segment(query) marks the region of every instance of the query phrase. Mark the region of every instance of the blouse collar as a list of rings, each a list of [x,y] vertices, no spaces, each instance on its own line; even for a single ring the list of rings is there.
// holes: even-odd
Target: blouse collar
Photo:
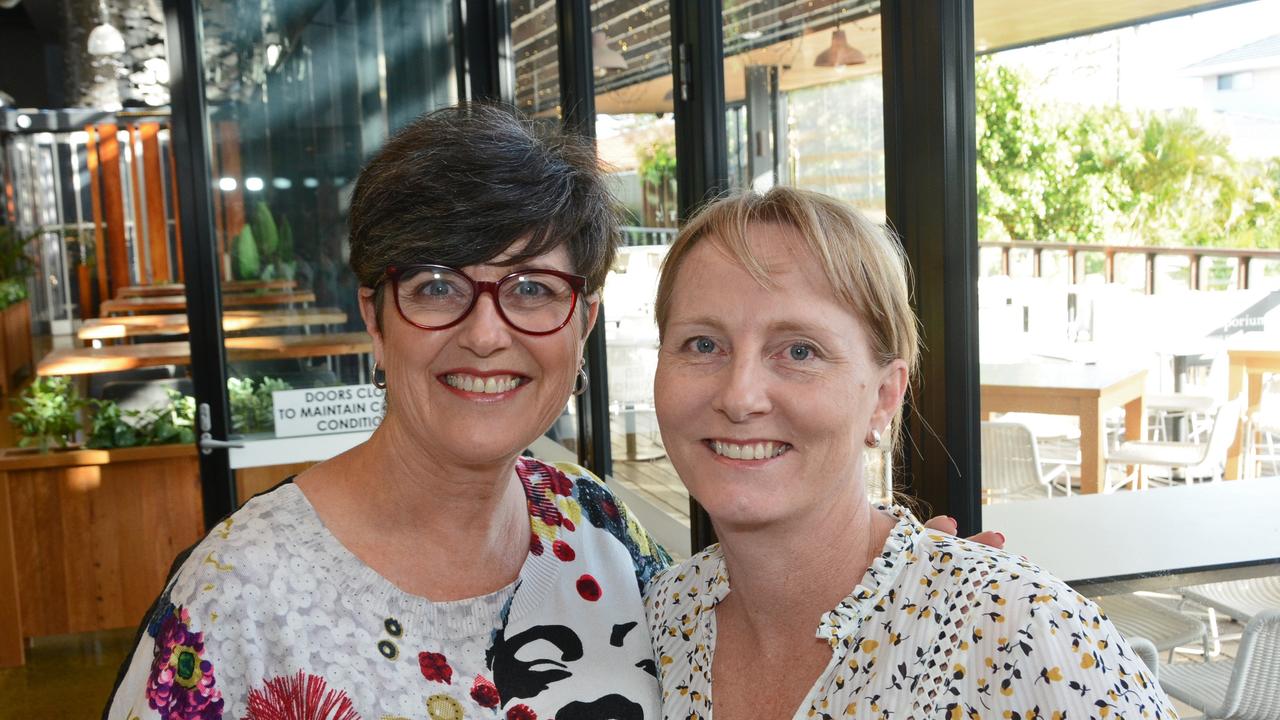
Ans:
[[[827,640],[834,645],[858,631],[865,617],[870,615],[878,599],[893,586],[904,566],[915,559],[915,549],[924,528],[904,507],[876,504],[875,508],[898,519],[887,538],[882,551],[872,562],[862,580],[835,608],[822,616],[815,634],[818,638]],[[729,594],[730,584],[720,546],[717,544],[705,549],[692,571],[706,576],[699,611],[711,610]]]

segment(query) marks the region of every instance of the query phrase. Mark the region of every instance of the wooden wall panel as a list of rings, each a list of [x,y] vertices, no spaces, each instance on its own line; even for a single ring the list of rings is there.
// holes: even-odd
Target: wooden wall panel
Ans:
[[[219,241],[219,251],[223,261],[224,280],[231,280],[229,246],[240,232],[245,224],[245,211],[242,190],[243,176],[240,152],[240,140],[238,123],[234,121],[220,121],[217,126],[217,143],[219,158],[220,176],[233,178],[237,184],[235,190],[225,191],[217,189],[216,180],[214,186],[214,194],[222,198],[224,216],[221,235]]]
[[[142,166],[145,201],[145,211],[150,263],[150,284],[161,284],[173,282],[169,253],[168,230],[165,213],[164,186],[160,145],[158,135],[160,127],[158,123],[142,123],[138,126],[142,147]]]
[[[0,481],[9,492],[8,523],[11,527],[21,637],[32,637],[136,626],[161,590],[174,557],[204,536],[198,465],[194,449],[166,447],[111,452],[141,455],[167,452],[169,456],[138,461],[118,460],[99,465],[0,471]],[[6,662],[4,639],[13,632],[0,614],[0,665]],[[4,522],[0,519],[0,553],[4,550]],[[4,557],[0,554],[0,572],[4,571]],[[0,592],[0,612],[6,601]]]
[[[238,502],[241,506],[255,495],[270,489],[278,484],[289,476],[298,474],[317,463],[311,462],[298,463],[261,467],[238,469],[235,472]]]
[[[17,581],[17,567],[14,530],[11,519],[13,515],[10,500],[9,484],[0,482],[0,618],[20,618],[20,603]],[[25,659],[25,645],[21,629],[18,623],[0,621],[0,667],[10,667],[24,664]]]
[[[125,219],[122,178],[120,168],[120,149],[117,135],[118,127],[113,124],[98,125],[99,135],[98,152],[102,182],[103,213],[105,222],[106,248],[99,246],[99,259],[100,269],[105,268],[108,274],[108,293],[103,299],[114,297],[117,288],[132,284],[125,230]]]

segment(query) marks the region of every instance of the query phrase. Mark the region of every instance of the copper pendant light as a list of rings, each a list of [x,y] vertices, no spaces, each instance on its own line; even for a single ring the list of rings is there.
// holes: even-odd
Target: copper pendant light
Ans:
[[[814,63],[815,67],[840,67],[866,63],[866,56],[855,47],[849,44],[844,31],[838,28],[833,32],[831,45],[818,55]]]

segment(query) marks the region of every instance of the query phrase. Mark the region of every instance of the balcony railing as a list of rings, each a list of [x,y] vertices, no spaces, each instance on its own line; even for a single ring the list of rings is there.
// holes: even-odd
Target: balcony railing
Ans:
[[[1169,274],[1161,275],[1157,266],[1162,258],[1187,258],[1187,265],[1176,273],[1187,272],[1184,287],[1194,290],[1211,289],[1204,281],[1202,265],[1205,258],[1226,258],[1231,259],[1235,288],[1250,289],[1251,275],[1273,268],[1280,284],[1280,250],[1266,249],[1237,249],[1187,246],[1176,247],[1150,246],[1101,245],[1045,242],[1006,241],[978,243],[980,250],[999,250],[998,274],[1007,276],[1014,275],[1015,257],[1030,253],[1032,277],[1045,277],[1045,255],[1065,257],[1067,268],[1067,281],[1077,285],[1086,276],[1086,258],[1101,259],[1101,274],[1107,283],[1115,283],[1117,279],[1117,259],[1126,256],[1141,256],[1143,263],[1143,286],[1146,294],[1155,294],[1158,282],[1167,282]],[[622,226],[623,244],[629,246],[667,245],[673,241],[678,231],[674,228]]]
[[[1116,283],[1116,258],[1127,255],[1143,257],[1145,294],[1155,294],[1158,276],[1157,263],[1160,257],[1188,257],[1186,287],[1193,290],[1203,289],[1201,266],[1203,258],[1230,258],[1234,260],[1234,274],[1237,289],[1249,289],[1251,269],[1275,263],[1280,268],[1280,250],[1262,249],[1238,249],[1184,246],[1175,247],[1155,246],[1093,245],[1068,243],[1007,241],[978,243],[981,249],[998,249],[1000,253],[1000,275],[1011,275],[1013,256],[1016,251],[1031,253],[1032,277],[1043,277],[1044,256],[1046,252],[1066,255],[1069,283],[1076,284],[1085,276],[1085,259],[1089,256],[1102,256],[1102,273],[1107,283]]]
[[[637,246],[668,245],[673,242],[678,231],[678,228],[656,227],[622,226],[620,229],[623,234],[623,246]]]

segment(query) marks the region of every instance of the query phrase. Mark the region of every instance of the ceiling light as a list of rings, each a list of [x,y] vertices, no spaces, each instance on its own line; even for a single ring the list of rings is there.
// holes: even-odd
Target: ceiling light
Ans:
[[[609,46],[606,34],[602,31],[594,31],[592,37],[593,66],[598,70],[626,69],[627,64],[623,56]]]
[[[837,68],[852,65],[862,64],[866,62],[866,56],[860,51],[849,44],[844,31],[837,29],[833,32],[831,45],[818,55],[814,63],[815,67],[833,67]]]
[[[124,38],[116,28],[108,23],[104,23],[95,27],[91,32],[88,39],[87,50],[90,55],[100,56],[119,55],[124,53],[126,48]]]
[[[755,40],[759,39],[764,36],[762,30],[749,30],[740,34],[740,37],[745,40]]]
[[[258,192],[264,190],[264,182],[262,178],[250,176],[246,178],[244,184],[245,189],[250,192]]]
[[[233,192],[237,187],[237,181],[231,177],[223,177],[219,179],[218,184],[219,189],[225,192]]]
[[[101,22],[90,32],[87,42],[87,50],[90,55],[99,56],[120,55],[124,53],[126,48],[124,39],[120,31],[110,24],[108,13],[105,0],[100,0],[99,7]]]

